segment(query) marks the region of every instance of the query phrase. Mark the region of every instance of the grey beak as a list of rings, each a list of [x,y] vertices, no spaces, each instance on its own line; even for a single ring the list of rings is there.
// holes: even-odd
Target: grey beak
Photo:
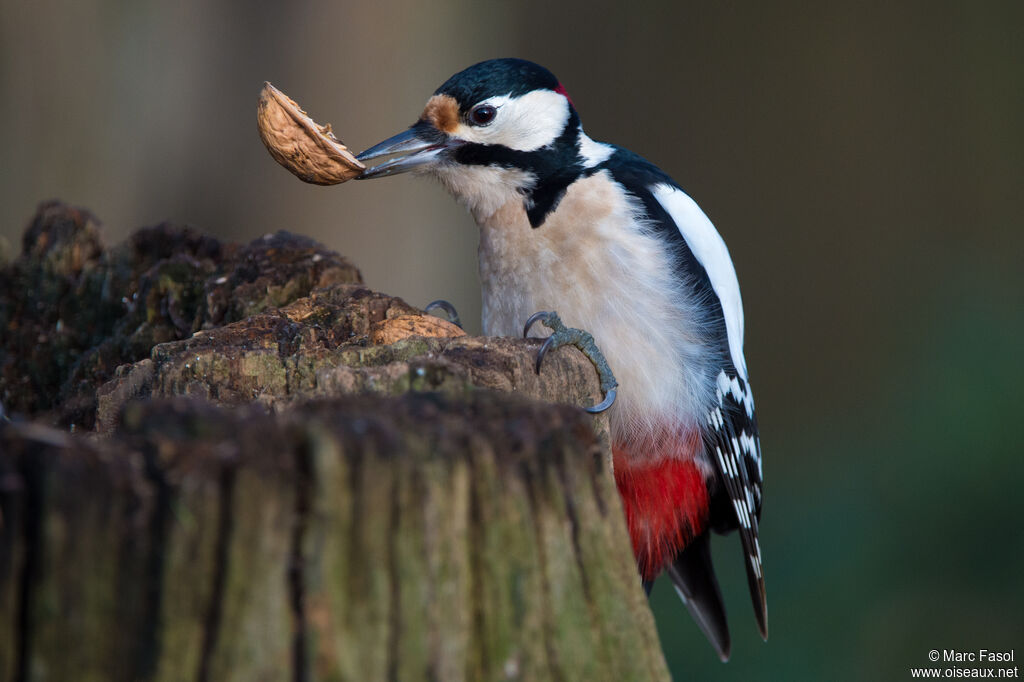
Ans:
[[[415,170],[435,163],[439,155],[446,150],[458,145],[461,141],[449,139],[440,141],[427,141],[418,136],[415,126],[373,146],[357,155],[357,159],[363,162],[385,156],[400,155],[390,160],[369,168],[355,179],[369,179],[399,174]]]

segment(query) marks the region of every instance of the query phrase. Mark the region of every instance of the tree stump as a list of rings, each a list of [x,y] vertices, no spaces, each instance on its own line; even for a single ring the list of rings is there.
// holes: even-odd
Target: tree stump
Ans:
[[[0,272],[0,328],[6,331],[0,362],[0,396],[16,420],[0,424],[0,680],[641,680],[669,678],[637,572],[610,467],[606,425],[573,406],[598,399],[597,379],[588,361],[571,348],[554,352],[539,376],[532,371],[537,341],[472,338],[396,299],[367,290],[344,259],[306,240],[282,234],[240,248],[167,225],[141,232],[112,252],[99,247],[94,219],[84,212],[48,203],[29,227],[22,256]]]

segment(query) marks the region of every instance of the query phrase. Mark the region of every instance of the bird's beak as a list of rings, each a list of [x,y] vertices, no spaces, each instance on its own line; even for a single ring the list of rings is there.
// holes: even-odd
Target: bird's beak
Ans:
[[[373,146],[357,155],[357,159],[363,162],[386,156],[396,156],[390,160],[367,169],[355,179],[369,179],[399,174],[423,168],[437,163],[440,156],[446,151],[463,143],[458,139],[444,137],[439,139],[436,129],[425,130],[423,121],[400,133]],[[423,139],[422,134],[434,139]]]

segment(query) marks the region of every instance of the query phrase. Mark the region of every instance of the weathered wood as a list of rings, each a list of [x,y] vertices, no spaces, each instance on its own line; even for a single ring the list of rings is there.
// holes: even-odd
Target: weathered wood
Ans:
[[[301,238],[281,234],[238,247],[167,225],[139,232],[120,248],[102,251],[91,215],[48,203],[29,227],[22,256],[0,273],[0,326],[8,333],[0,353],[0,397],[21,419],[0,425],[0,680],[634,680],[667,679],[667,670],[635,567],[610,466],[607,421],[570,406],[599,401],[598,380],[588,360],[568,347],[550,354],[540,375],[533,370],[538,341],[468,337],[396,298],[367,290],[345,259]],[[95,427],[98,433],[69,433],[51,426]]]
[[[27,490],[24,477],[19,471],[14,458],[9,456],[0,456],[0,615],[0,675],[0,680],[17,680],[16,667],[22,658],[20,648],[22,643],[24,590],[23,583],[27,575],[34,573],[35,567],[33,559],[27,554],[26,539],[38,533],[34,527],[38,522],[39,516],[35,514],[28,515],[28,498],[31,493]]]
[[[41,520],[33,535],[29,524],[2,526],[5,575],[20,578],[1,605],[0,622],[16,622],[21,608],[30,615],[22,627],[10,633],[3,679],[65,680],[156,679],[250,680],[255,679],[490,679],[639,680],[667,678],[649,610],[637,580],[618,500],[601,445],[580,411],[479,390],[462,399],[430,393],[393,398],[356,397],[316,401],[276,417],[185,402],[147,402],[129,406],[122,430],[101,443],[30,425],[6,425],[0,432],[3,467],[22,481],[0,493],[4,511],[28,503]]]
[[[341,256],[306,238],[281,232],[244,245],[224,243],[186,227],[165,224],[136,231],[125,243],[104,251],[99,222],[87,211],[55,202],[43,203],[25,231],[21,256],[0,269],[0,400],[8,414],[21,414],[67,427],[94,428],[97,388],[112,378],[118,367],[148,358],[154,347],[226,325],[296,301],[319,288],[362,281],[359,271]]]
[[[13,544],[21,547],[22,564],[14,569],[18,578],[17,615],[4,612],[4,620],[16,622],[12,679],[128,679],[134,662],[146,656],[153,632],[150,593],[153,563],[151,525],[155,495],[145,476],[140,459],[130,451],[108,458],[96,448],[65,435],[33,425],[17,426],[19,436],[4,439],[0,449],[7,460],[5,467],[18,477],[26,523],[19,528],[5,525],[1,532],[14,535]],[[130,638],[114,636],[128,622],[132,627]],[[95,637],[104,631],[112,636]]]

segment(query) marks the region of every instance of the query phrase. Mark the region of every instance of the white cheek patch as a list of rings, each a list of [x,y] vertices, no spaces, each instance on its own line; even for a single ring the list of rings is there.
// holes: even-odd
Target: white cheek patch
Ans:
[[[553,143],[563,131],[569,118],[569,102],[563,95],[550,90],[536,90],[517,97],[503,96],[493,97],[481,103],[489,104],[498,110],[492,123],[486,126],[472,126],[460,122],[452,134],[456,137],[471,142],[490,145],[500,145],[523,152],[535,151]]]

